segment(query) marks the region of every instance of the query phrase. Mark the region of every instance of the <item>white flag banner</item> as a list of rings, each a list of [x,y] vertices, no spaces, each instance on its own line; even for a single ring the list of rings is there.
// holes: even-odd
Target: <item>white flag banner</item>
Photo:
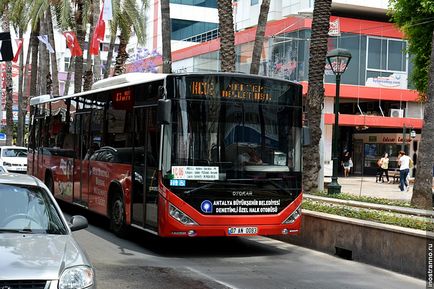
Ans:
[[[103,20],[105,21],[112,20],[113,16],[112,5],[112,0],[105,0],[103,4]]]
[[[330,23],[328,35],[331,36],[339,36],[341,35],[340,30],[340,24],[339,19],[338,17],[335,21],[331,22]]]
[[[40,35],[42,36],[37,36],[38,39],[44,44],[45,44],[45,45],[47,49],[50,53],[54,53],[55,52],[53,48],[49,42],[48,37],[48,35]]]

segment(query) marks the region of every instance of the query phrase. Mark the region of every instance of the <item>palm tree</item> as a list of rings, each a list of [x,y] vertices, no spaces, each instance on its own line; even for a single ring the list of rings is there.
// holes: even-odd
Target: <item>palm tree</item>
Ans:
[[[306,103],[306,116],[311,132],[311,145],[305,148],[303,156],[303,181],[304,191],[309,192],[316,190],[318,187],[318,173],[321,167],[319,151],[319,143],[322,133],[320,125],[321,121],[321,112],[324,100],[324,91],[323,80],[326,60],[327,48],[327,42],[331,12],[331,6],[332,0],[315,0],[314,5],[312,27],[312,33],[310,47],[308,86],[308,95]]]
[[[110,74],[110,70],[113,57],[113,53],[115,45],[116,37],[116,32],[112,32],[117,28],[115,28],[110,31],[112,31],[111,34],[109,48],[108,52],[107,61],[104,70],[104,78],[108,78]],[[113,20],[111,26],[117,27],[117,23],[115,26]]]
[[[270,4],[270,0],[263,0],[261,5],[257,28],[256,29],[256,33],[254,46],[252,54],[252,60],[250,68],[250,74],[258,74],[259,72],[260,63],[263,46],[265,32],[267,21]]]
[[[411,200],[411,204],[421,208],[432,209],[433,193],[432,189],[433,183],[433,178],[432,171],[434,168],[434,162],[432,154],[432,149],[434,145],[434,138],[433,134],[434,130],[434,31],[432,35],[431,46],[430,66],[429,68],[427,97],[424,109],[424,125],[422,129],[420,146],[418,153],[418,158],[416,176],[416,181],[414,185],[412,198]]]
[[[75,22],[76,34],[78,41],[81,47],[84,47],[86,30],[83,16],[85,12],[84,8],[84,4],[85,4],[83,0],[74,0],[76,8],[74,15]],[[74,85],[74,93],[78,93],[82,91],[83,65],[83,55],[75,57]]]
[[[95,30],[95,25],[98,21],[99,16],[100,12],[99,5],[99,1],[93,1],[92,10],[91,9],[92,17],[89,18],[90,29],[88,41],[87,57],[86,66],[86,70],[84,75],[84,79],[83,90],[86,91],[90,90],[92,86],[93,82],[93,74],[92,59],[91,50],[90,48],[92,44],[92,40],[94,36]]]
[[[25,118],[27,110],[27,105],[23,105],[26,103],[24,95],[27,92],[24,86],[24,80],[26,75],[24,67],[24,49],[22,49],[20,53],[19,60],[19,68],[18,91],[18,114],[17,137],[17,145],[24,146],[24,136]],[[19,39],[23,39],[24,32],[27,30],[28,21],[29,23],[27,12],[29,4],[27,0],[17,0],[12,3],[10,18],[11,23],[14,27],[15,31],[18,31]],[[30,53],[27,54],[27,63],[28,65]],[[28,51],[30,52],[30,45]]]
[[[162,51],[163,69],[163,73],[172,73],[172,68],[171,45],[171,32],[170,5],[169,0],[161,0],[161,7],[162,29]]]
[[[124,73],[125,69],[125,63],[128,57],[128,54],[126,48],[133,29],[140,44],[144,44],[146,36],[145,22],[145,9],[147,9],[147,0],[141,0],[142,8],[134,0],[125,0],[122,4],[117,0],[113,0],[113,10],[114,18],[116,18],[120,32],[120,42],[113,75],[116,76]]]
[[[31,51],[31,65],[30,86],[30,97],[38,95],[37,90],[38,66],[38,58],[39,44],[37,39],[37,35],[39,35],[40,28],[39,21],[37,21],[34,29],[32,30],[30,39]]]
[[[232,0],[217,0],[218,15],[219,19],[220,43],[220,58],[221,66],[220,70],[226,72],[231,72],[235,71],[235,45],[234,26],[233,15]]]

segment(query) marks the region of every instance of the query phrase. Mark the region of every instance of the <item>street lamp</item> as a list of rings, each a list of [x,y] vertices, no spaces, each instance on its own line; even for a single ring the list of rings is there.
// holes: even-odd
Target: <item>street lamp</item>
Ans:
[[[337,179],[338,171],[338,165],[339,157],[338,153],[339,135],[339,92],[341,76],[345,71],[352,57],[350,52],[345,49],[338,48],[332,50],[327,53],[326,57],[331,69],[336,77],[336,94],[334,108],[335,121],[334,123],[333,132],[332,153],[333,165],[332,180],[328,187],[328,194],[336,194],[341,192],[341,187],[338,183]]]

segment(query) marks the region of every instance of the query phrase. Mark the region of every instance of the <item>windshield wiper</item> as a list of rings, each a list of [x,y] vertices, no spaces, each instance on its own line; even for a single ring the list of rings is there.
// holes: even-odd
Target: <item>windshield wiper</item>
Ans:
[[[207,188],[213,185],[214,184],[216,183],[208,183],[206,184],[193,189],[186,191],[184,191],[184,194],[189,194],[201,189]]]
[[[25,229],[0,229],[0,233],[24,233],[29,234],[33,233],[33,230],[28,228],[23,228]]]

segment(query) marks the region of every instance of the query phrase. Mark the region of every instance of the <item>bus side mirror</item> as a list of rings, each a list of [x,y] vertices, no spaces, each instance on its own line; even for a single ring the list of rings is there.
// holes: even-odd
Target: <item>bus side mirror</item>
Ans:
[[[158,123],[160,124],[167,125],[171,123],[171,100],[167,99],[159,99],[158,102],[158,115],[157,113],[158,119]]]
[[[303,146],[309,146],[311,143],[311,131],[309,127],[305,126],[303,126],[303,132],[302,130],[303,138]]]

